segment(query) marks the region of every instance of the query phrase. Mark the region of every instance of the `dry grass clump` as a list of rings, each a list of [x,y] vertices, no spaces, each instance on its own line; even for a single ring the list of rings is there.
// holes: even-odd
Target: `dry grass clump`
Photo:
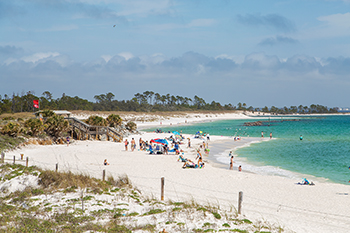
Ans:
[[[18,113],[4,113],[0,115],[0,118],[1,120],[5,118],[5,119],[9,118],[18,119],[18,118],[27,119],[32,118],[34,116],[32,112],[22,112]]]
[[[41,139],[35,138],[31,138],[29,139],[23,144],[28,145],[52,145],[53,143],[52,139],[48,138]]]
[[[41,185],[45,188],[64,189],[74,186],[82,188],[91,187],[98,187],[102,189],[108,187],[108,184],[103,182],[102,181],[95,178],[91,178],[90,176],[82,174],[74,174],[71,172],[57,172],[49,170],[45,170],[43,171],[42,171],[39,177],[40,178],[39,183]]]
[[[117,180],[116,180],[111,176],[110,175],[107,179],[107,181],[110,185],[119,187],[120,188],[132,188],[132,185],[130,180],[126,174],[119,176]]]

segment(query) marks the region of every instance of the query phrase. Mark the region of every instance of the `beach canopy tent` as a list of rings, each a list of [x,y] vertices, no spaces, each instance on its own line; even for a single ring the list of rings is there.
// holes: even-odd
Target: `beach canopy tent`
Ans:
[[[176,131],[171,132],[175,135],[180,135],[180,133]]]
[[[168,144],[167,140],[163,139],[158,139],[160,138],[156,139],[153,139],[149,142],[153,143],[165,145],[165,144],[168,145]]]
[[[70,116],[72,113],[66,110],[51,110],[57,115],[58,115],[70,117]],[[36,116],[40,116],[41,113],[45,111],[43,110],[39,110],[41,111],[37,111],[34,113],[32,113]]]

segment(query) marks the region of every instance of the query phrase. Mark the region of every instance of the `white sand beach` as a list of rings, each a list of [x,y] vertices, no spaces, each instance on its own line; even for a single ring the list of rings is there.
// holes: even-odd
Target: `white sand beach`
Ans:
[[[201,203],[211,203],[227,210],[232,206],[237,207],[239,191],[243,192],[242,214],[249,219],[266,221],[271,224],[281,225],[286,232],[349,232],[350,226],[350,213],[348,209],[350,205],[350,186],[321,181],[313,181],[317,184],[313,186],[296,185],[299,180],[278,176],[261,175],[243,171],[239,172],[236,168],[232,170],[221,168],[210,161],[201,169],[182,169],[183,162],[178,162],[178,158],[175,154],[163,155],[151,155],[144,151],[139,151],[138,143],[135,152],[125,151],[123,143],[103,141],[74,141],[69,145],[51,145],[47,146],[31,145],[23,147],[14,151],[10,151],[5,154],[6,161],[10,163],[14,155],[18,161],[21,154],[29,158],[29,164],[53,170],[58,162],[59,170],[71,171],[77,173],[87,174],[102,179],[102,171],[106,170],[108,176],[117,177],[126,173],[133,183],[144,195],[152,195],[160,199],[160,191],[161,177],[165,177],[165,199],[170,199],[174,201],[194,200]],[[248,118],[244,115],[227,115],[223,114],[219,116],[205,117],[188,117],[167,119],[162,121],[162,125],[169,125],[194,123],[202,120],[235,119]],[[191,138],[193,148],[188,148],[186,143],[180,145],[185,157],[195,161],[196,155],[195,149],[203,141],[199,139],[194,139],[193,135],[185,135],[185,138]],[[129,142],[133,137],[137,143],[140,137],[145,140],[168,137],[172,134],[164,133],[160,134],[143,132],[139,135],[131,135],[127,138]],[[234,147],[236,142],[231,138],[211,135],[209,146],[212,150],[221,140],[231,140]],[[138,123],[139,128],[151,127],[160,125],[160,121],[148,123]],[[111,165],[104,166],[103,162],[106,158]],[[242,142],[249,141],[249,138],[242,138]],[[206,155],[203,160],[207,160]],[[24,160],[19,162],[24,164]]]

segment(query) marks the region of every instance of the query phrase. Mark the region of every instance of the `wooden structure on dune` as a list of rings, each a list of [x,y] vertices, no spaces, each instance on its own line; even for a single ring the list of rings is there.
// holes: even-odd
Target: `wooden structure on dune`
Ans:
[[[120,142],[123,140],[123,136],[113,128],[106,126],[95,126],[89,125],[84,122],[77,119],[78,118],[70,117],[66,117],[65,119],[69,121],[71,128],[72,126],[71,136],[72,138],[76,138],[79,140],[85,140],[92,139],[101,140],[104,135],[105,135],[107,140],[109,141],[111,139],[116,142]]]

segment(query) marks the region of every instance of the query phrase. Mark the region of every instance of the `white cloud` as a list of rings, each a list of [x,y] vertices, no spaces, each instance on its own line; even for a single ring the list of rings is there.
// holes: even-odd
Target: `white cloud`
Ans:
[[[140,64],[147,65],[160,64],[167,59],[166,58],[162,53],[157,53],[155,54],[154,54],[150,56],[144,55],[139,57],[141,60]]]
[[[106,61],[104,62],[107,62],[114,56],[108,55],[104,55],[100,56]]]
[[[233,55],[221,54],[217,56],[216,55],[215,59],[228,59],[233,61],[238,64],[240,64],[244,62],[246,56],[240,55],[242,56]]]
[[[325,22],[327,26],[338,28],[349,29],[350,27],[349,23],[350,21],[350,12],[343,14],[336,14],[325,16],[323,16],[316,18],[320,21]]]
[[[334,14],[325,16],[321,16],[316,19],[320,22],[321,22],[321,25],[312,29],[309,29],[302,34],[304,34],[304,38],[311,39],[330,38],[334,37],[349,36],[350,34],[350,13],[345,13],[343,14]]]
[[[5,60],[4,63],[4,64],[8,65],[15,62],[18,62],[18,59],[13,58],[9,58]]]
[[[134,57],[134,55],[132,53],[128,52],[124,52],[117,54],[122,57],[126,60],[128,60]]]
[[[276,56],[269,56],[262,53],[255,53],[247,56],[241,65],[233,61],[238,59],[225,53],[215,57],[207,56],[193,52],[189,52],[177,57],[166,58],[163,54],[146,55],[138,57],[128,52],[124,52],[115,56],[103,55],[98,62],[83,63],[73,62],[66,56],[55,53],[39,53],[24,57],[20,60],[9,60],[0,67],[0,72],[4,81],[10,83],[4,87],[0,86],[0,92],[27,90],[46,89],[51,86],[50,91],[57,93],[66,93],[70,91],[79,96],[86,96],[87,91],[91,93],[104,93],[107,87],[113,87],[113,92],[118,92],[121,98],[132,95],[134,91],[138,92],[146,90],[158,90],[164,93],[168,92],[173,93],[175,87],[187,83],[180,88],[185,96],[192,96],[194,86],[203,93],[208,93],[207,98],[217,101],[227,101],[227,98],[232,98],[235,102],[238,95],[248,100],[253,93],[255,97],[250,99],[255,102],[258,95],[263,96],[267,93],[273,93],[277,96],[281,96],[277,102],[290,105],[308,98],[306,90],[317,90],[316,97],[322,100],[331,101],[327,96],[336,96],[340,91],[331,91],[332,88],[341,87],[344,98],[349,96],[345,90],[349,89],[348,75],[350,71],[350,58],[323,58],[317,58],[301,55],[297,55],[284,59],[280,59]],[[300,99],[289,99],[296,93],[302,93]],[[72,88],[84,82],[84,88],[79,90]],[[130,85],[130,79],[134,85],[132,90],[124,87]],[[248,85],[249,88],[236,88],[232,92],[232,87],[243,87]],[[72,89],[65,84],[69,79]],[[220,93],[230,93],[231,96],[223,95]],[[332,103],[338,103],[338,98]],[[162,80],[157,83],[153,80]],[[315,89],[315,84],[320,85]],[[324,95],[326,91],[328,95]]]
[[[20,59],[26,62],[30,62],[35,63],[39,61],[40,60],[48,58],[52,58],[60,55],[59,53],[55,52],[49,52],[45,53],[36,53],[32,55],[23,57]]]

